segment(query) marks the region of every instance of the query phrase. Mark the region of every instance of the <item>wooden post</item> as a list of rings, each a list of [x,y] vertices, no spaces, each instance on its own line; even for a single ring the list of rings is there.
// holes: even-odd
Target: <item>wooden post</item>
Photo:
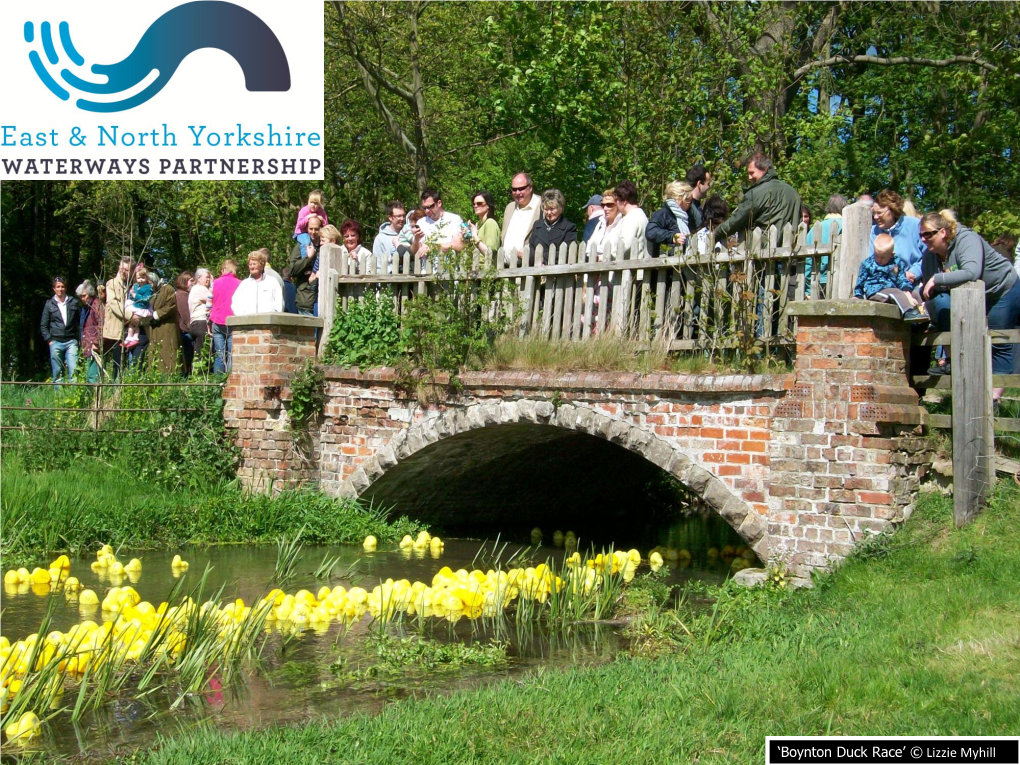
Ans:
[[[986,327],[985,302],[985,285],[980,279],[957,287],[951,290],[951,354],[953,413],[952,423],[954,492],[953,513],[956,526],[961,527],[971,520],[984,506],[994,481],[994,446],[992,433],[991,370],[991,339]]]
[[[831,273],[830,286],[830,299],[851,299],[860,265],[867,256],[872,220],[870,207],[856,203],[843,208],[843,228],[838,251],[834,252],[830,264]],[[820,257],[816,257],[816,267],[820,268]]]
[[[338,287],[341,247],[334,244],[323,244],[320,249],[318,307],[319,305],[319,316],[323,321],[323,326],[319,339],[318,355],[320,359],[324,354],[335,315]]]

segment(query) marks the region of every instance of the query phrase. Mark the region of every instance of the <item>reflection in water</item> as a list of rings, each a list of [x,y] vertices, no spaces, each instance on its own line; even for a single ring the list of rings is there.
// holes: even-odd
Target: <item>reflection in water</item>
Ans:
[[[333,622],[325,631],[268,632],[259,670],[226,687],[215,674],[201,693],[187,695],[173,708],[178,695],[166,689],[136,699],[125,693],[73,724],[66,713],[47,724],[36,745],[54,753],[108,757],[111,751],[128,751],[149,744],[158,732],[167,735],[197,725],[211,724],[228,729],[290,724],[313,718],[331,718],[356,711],[374,712],[389,701],[433,690],[452,691],[524,672],[536,666],[584,665],[610,660],[624,643],[618,632],[603,625],[585,625],[554,633],[520,626],[512,621],[409,619],[385,627],[389,635],[419,634],[439,641],[481,645],[494,640],[506,646],[509,665],[460,667],[454,672],[431,672],[411,667],[395,679],[383,675],[358,682],[332,668],[340,660],[345,667],[367,667],[378,661],[376,636],[382,628],[367,617],[350,626]],[[207,593],[222,590],[221,600],[243,598],[248,604],[271,590],[277,551],[266,546],[189,547],[172,553],[117,551],[121,559],[137,555],[143,562],[142,574],[111,578],[106,570],[91,571],[89,559],[72,560],[71,573],[102,598],[110,587],[131,583],[144,600],[157,604],[167,598],[179,575],[193,586],[209,566]],[[384,549],[369,553],[353,547],[307,546],[295,566],[298,576],[285,587],[289,593],[303,587],[315,591],[322,585],[371,588],[387,578],[430,581],[440,567],[486,568],[492,565],[491,556],[480,554],[478,541],[447,540],[445,552],[438,559],[427,550]],[[708,557],[708,549],[734,542],[731,530],[719,519],[694,516],[674,525],[654,541],[668,549],[685,549],[691,554],[672,569],[674,583],[693,578],[721,581],[728,569],[724,562]],[[18,586],[5,594],[1,632],[12,642],[36,631],[47,610],[48,593]],[[65,631],[85,618],[105,619],[103,612],[88,613],[59,595],[50,629]],[[326,556],[341,557],[332,578],[316,580],[311,574]],[[524,550],[535,561],[553,558],[562,563],[564,549],[540,547]],[[183,574],[170,566],[176,552],[191,563],[190,573]],[[527,543],[501,545],[503,564]]]

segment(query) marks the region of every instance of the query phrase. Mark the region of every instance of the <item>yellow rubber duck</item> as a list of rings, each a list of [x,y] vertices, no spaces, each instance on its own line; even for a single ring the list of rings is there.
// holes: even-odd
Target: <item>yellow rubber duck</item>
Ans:
[[[142,564],[139,558],[132,558],[128,563],[123,565],[124,571],[128,573],[136,573],[141,572],[142,568]]]
[[[367,535],[363,542],[363,549],[367,552],[372,552],[376,551],[378,542],[374,535]]]
[[[432,552],[441,552],[445,548],[445,544],[441,538],[437,536],[431,538],[430,545]]]
[[[172,569],[176,569],[179,571],[186,571],[189,567],[190,564],[187,561],[183,560],[179,554],[175,554],[171,564]]]
[[[658,571],[663,566],[664,562],[662,555],[657,551],[652,551],[649,556],[649,564],[652,571]]]
[[[41,721],[35,713],[31,712],[25,712],[18,721],[12,723],[6,727],[5,731],[8,738],[8,743],[14,743],[23,744],[40,733]]]
[[[19,576],[17,570],[11,569],[6,572],[4,576],[4,585],[16,585],[20,583]]]
[[[563,547],[565,538],[563,532],[559,530],[554,531],[552,539],[554,547],[559,548]]]
[[[62,554],[55,559],[50,565],[49,568],[59,568],[65,570],[70,570],[70,562],[68,556]]]
[[[543,532],[538,526],[532,529],[530,537],[532,545],[541,545],[543,536]]]
[[[404,550],[409,549],[413,546],[414,542],[410,535],[406,535],[399,541],[399,548]]]
[[[48,570],[36,568],[31,572],[31,583],[35,585],[49,584],[51,580]]]

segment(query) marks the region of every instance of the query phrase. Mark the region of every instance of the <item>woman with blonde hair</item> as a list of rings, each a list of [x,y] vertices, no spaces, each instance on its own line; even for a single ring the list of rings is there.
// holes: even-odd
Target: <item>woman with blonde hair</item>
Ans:
[[[693,202],[693,187],[685,181],[671,181],[665,188],[663,206],[649,217],[645,232],[649,257],[659,257],[661,246],[684,246],[691,232],[688,212]]]
[[[1016,328],[1020,312],[1020,279],[1010,262],[975,231],[959,223],[951,210],[929,213],[921,219],[920,236],[927,248],[923,259],[919,291],[923,300],[929,301],[929,314],[940,331],[948,331],[950,327],[950,308],[949,293],[952,288],[977,280],[984,280],[986,315],[989,330]],[[1009,344],[992,344],[992,374],[1012,374],[1013,346]],[[1003,393],[1003,388],[994,388],[993,400],[997,402]]]

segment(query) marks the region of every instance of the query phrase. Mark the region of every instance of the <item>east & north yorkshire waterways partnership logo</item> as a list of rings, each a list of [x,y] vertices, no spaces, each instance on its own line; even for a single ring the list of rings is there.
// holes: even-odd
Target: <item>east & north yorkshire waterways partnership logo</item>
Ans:
[[[164,88],[187,56],[201,48],[219,49],[230,55],[242,69],[247,92],[290,91],[291,75],[286,54],[276,35],[262,19],[241,6],[217,0],[199,0],[172,8],[153,22],[127,57],[115,63],[93,63],[89,69],[94,77],[80,76],[68,67],[67,62],[80,69],[87,64],[73,44],[68,21],[61,21],[56,25],[63,57],[58,52],[51,21],[24,22],[24,40],[30,46],[29,59],[42,84],[57,98],[68,101],[73,97],[78,108],[89,112],[112,113],[131,109],[150,100]]]

